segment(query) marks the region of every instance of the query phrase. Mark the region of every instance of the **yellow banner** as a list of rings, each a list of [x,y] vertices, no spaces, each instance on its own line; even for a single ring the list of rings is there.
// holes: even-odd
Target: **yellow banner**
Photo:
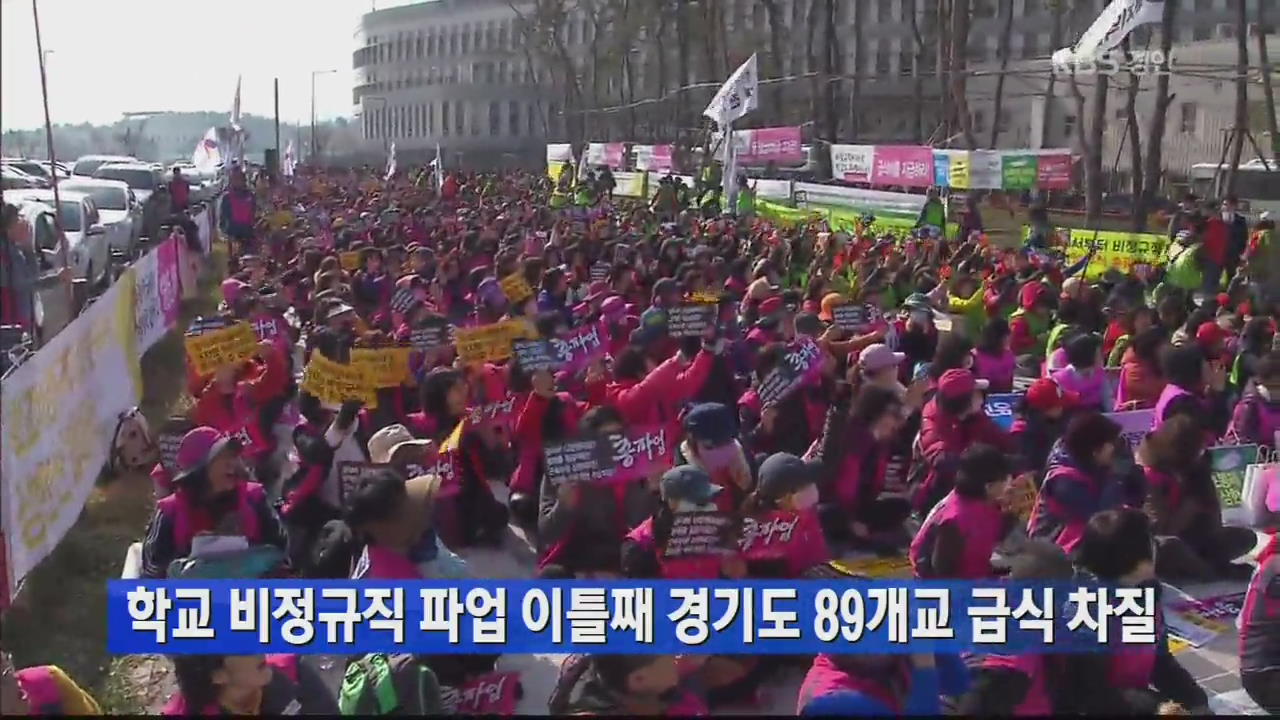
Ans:
[[[957,189],[967,189],[970,185],[970,158],[969,153],[965,152],[951,154],[949,160],[949,171],[950,187]]]
[[[831,564],[848,573],[867,576],[873,578],[911,579],[914,575],[908,557],[898,556],[885,558],[875,557],[869,557],[850,560],[834,560]]]
[[[335,362],[317,352],[313,352],[305,369],[301,389],[318,398],[322,403],[331,407],[336,407],[348,400],[361,400],[369,410],[377,407],[376,382],[365,365],[348,365]]]
[[[1096,239],[1098,249],[1085,271],[1087,278],[1094,278],[1113,268],[1127,274],[1135,264],[1146,264],[1157,268],[1165,265],[1168,259],[1169,242],[1165,235],[1153,233],[1136,233],[1120,231],[1100,231],[1072,228],[1058,230],[1059,234],[1070,234],[1065,254],[1068,265],[1077,262],[1088,254]],[[1027,238],[1030,228],[1024,226],[1023,237]]]
[[[354,348],[351,353],[351,365],[362,368],[379,388],[400,386],[409,376],[409,358],[414,348],[408,347],[371,348]]]
[[[524,320],[509,320],[473,328],[458,328],[455,333],[457,356],[465,362],[491,362],[509,358],[512,353],[512,342],[517,339],[533,336],[532,330]]]
[[[525,278],[522,272],[518,272],[503,278],[500,282],[501,287],[508,300],[515,305],[522,302],[533,295],[533,290]]]
[[[360,268],[360,251],[347,251],[339,254],[340,263],[343,270],[354,271]]]
[[[207,375],[226,365],[240,362],[254,356],[258,342],[257,336],[250,324],[241,322],[229,327],[204,333],[200,335],[185,338],[186,353],[198,375]]]

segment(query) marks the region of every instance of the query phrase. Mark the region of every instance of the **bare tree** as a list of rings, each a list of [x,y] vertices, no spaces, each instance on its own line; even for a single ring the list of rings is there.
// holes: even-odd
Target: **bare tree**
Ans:
[[[1264,96],[1267,127],[1273,148],[1280,142],[1280,131],[1277,127],[1277,111],[1272,82],[1272,71],[1269,61],[1266,33],[1269,28],[1266,16],[1267,2],[1258,2],[1256,13],[1256,25],[1255,29]],[[1273,159],[1277,155],[1273,151]]]
[[[952,37],[950,20],[951,16],[951,0],[938,0],[936,7],[936,18],[935,25],[938,29],[936,74],[941,107],[940,141],[949,147],[952,134],[952,104],[950,78],[951,64],[951,49]]]
[[[1101,219],[1103,186],[1102,136],[1106,118],[1107,95],[1109,83],[1106,74],[1094,75],[1094,85],[1090,120],[1087,132],[1083,122],[1077,122],[1077,138],[1084,156],[1086,207],[1086,222],[1095,228]],[[1077,117],[1083,118],[1085,109],[1085,99],[1080,89],[1075,72],[1070,76],[1072,92],[1076,103]]]
[[[1051,72],[1043,96],[1045,110],[1042,114],[1040,133],[1042,146],[1049,142],[1050,132],[1050,122],[1053,114],[1048,109],[1055,96],[1056,73]],[[1054,51],[1063,45],[1063,17],[1064,13],[1063,0],[1052,0],[1051,41],[1051,47]]]
[[[951,70],[952,107],[968,148],[973,150],[977,145],[973,130],[971,115],[969,111],[966,92],[967,76],[967,45],[970,23],[970,0],[951,0],[951,40],[950,47],[952,55]]]
[[[1140,77],[1135,71],[1131,61],[1126,92],[1126,102],[1124,110],[1126,118],[1126,130],[1130,160],[1131,176],[1131,193],[1133,198],[1139,198],[1144,192],[1144,174],[1142,164],[1142,152],[1136,107],[1136,103],[1140,87]],[[1126,58],[1130,57],[1130,40],[1126,38],[1122,45]],[[1141,224],[1135,213],[1132,217],[1132,227],[1136,232]]]
[[[997,147],[1001,126],[1001,117],[1003,110],[1004,91],[1010,53],[1010,44],[1013,21],[1013,0],[1001,0],[1001,16],[1003,20],[1002,28],[997,51],[1000,57],[1000,70],[996,86],[994,102],[994,116],[991,130],[989,147],[993,149]]]
[[[1162,169],[1162,154],[1168,110],[1173,100],[1169,92],[1170,79],[1168,61],[1171,51],[1175,21],[1179,0],[1166,0],[1161,21],[1161,49],[1166,62],[1156,80],[1156,96],[1148,131],[1144,164],[1144,183],[1142,193],[1137,195],[1133,216],[1135,230],[1145,230],[1150,209],[1154,206]]]
[[[824,46],[823,62],[821,70],[824,93],[824,101],[827,139],[831,142],[838,142],[840,126],[837,110],[839,99],[839,85],[833,78],[842,64],[841,52],[836,21],[836,0],[824,0]],[[825,157],[829,162],[829,153],[819,153],[820,157]]]
[[[1247,24],[1245,0],[1235,0],[1236,20],[1236,42],[1237,46],[1236,91],[1234,125],[1231,137],[1230,158],[1223,184],[1222,194],[1231,194],[1235,192],[1239,166],[1242,155],[1245,136],[1248,132],[1248,68],[1249,64],[1247,38]]]
[[[913,116],[913,140],[917,143],[924,142],[923,125],[923,87],[924,81],[923,66],[926,50],[926,46],[917,15],[917,0],[903,0],[911,4],[908,11],[914,46],[914,60],[912,98]]]
[[[853,67],[853,79],[850,98],[850,136],[857,141],[861,132],[861,126],[860,119],[862,110],[860,106],[862,97],[862,84],[865,54],[864,49],[863,19],[865,3],[854,3],[853,10],[853,24],[854,28],[853,47],[854,58]]]
[[[775,78],[782,78],[785,74],[785,64],[783,59],[782,36],[785,28],[778,5],[776,0],[760,0],[766,12],[769,26],[769,55],[771,68],[769,73]],[[774,83],[774,96],[773,105],[780,110],[785,106],[784,83]]]

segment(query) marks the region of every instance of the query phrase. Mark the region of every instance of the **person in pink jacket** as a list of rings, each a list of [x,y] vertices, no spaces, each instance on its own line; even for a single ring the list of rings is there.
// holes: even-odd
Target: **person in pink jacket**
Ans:
[[[759,469],[759,478],[755,491],[748,496],[743,506],[743,533],[742,548],[751,577],[778,577],[797,578],[812,567],[828,562],[832,557],[816,513],[819,494],[817,483],[822,469],[817,463],[810,464],[789,453],[777,453],[765,459]]]
[[[669,438],[679,437],[679,412],[683,404],[696,394],[708,377],[714,363],[714,355],[722,350],[723,343],[708,344],[704,342],[702,350],[691,358],[682,351],[652,369],[641,351],[634,347],[627,348],[614,363],[614,382],[588,389],[588,401],[594,405],[608,404],[616,407],[628,425],[651,425],[660,424],[670,429]]]

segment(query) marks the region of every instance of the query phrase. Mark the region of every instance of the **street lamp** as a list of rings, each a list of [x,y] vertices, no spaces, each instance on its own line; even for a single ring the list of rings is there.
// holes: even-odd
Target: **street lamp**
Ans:
[[[318,154],[318,144],[316,134],[316,116],[315,93],[315,84],[316,76],[320,74],[325,74],[336,73],[337,69],[329,69],[325,70],[312,70],[311,75],[311,154],[313,160]]]

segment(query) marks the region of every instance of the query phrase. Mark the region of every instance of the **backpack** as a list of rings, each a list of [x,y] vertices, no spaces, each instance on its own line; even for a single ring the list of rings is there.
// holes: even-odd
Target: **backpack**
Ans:
[[[373,653],[352,661],[347,667],[338,697],[340,711],[344,715],[438,715],[443,713],[440,687],[434,672],[410,653],[391,654]]]

